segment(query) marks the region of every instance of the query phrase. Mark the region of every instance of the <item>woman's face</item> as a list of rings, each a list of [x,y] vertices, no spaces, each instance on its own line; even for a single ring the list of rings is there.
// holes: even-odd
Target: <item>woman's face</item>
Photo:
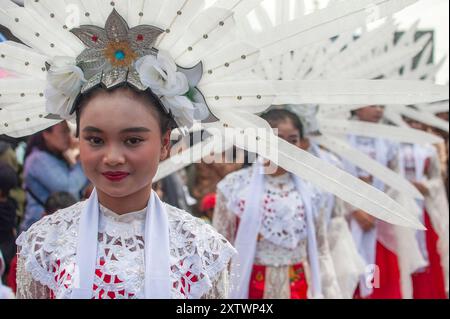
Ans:
[[[120,90],[116,90],[112,93],[103,92],[93,97],[83,108],[80,118],[80,158],[86,175],[95,186],[99,194],[116,199],[131,196],[140,192],[145,194],[150,192],[152,181],[157,171],[159,162],[167,157],[170,138],[170,131],[162,137],[158,119],[146,102],[132,97]]]
[[[384,113],[384,109],[382,106],[374,105],[372,106],[367,106],[363,108],[357,110],[356,113],[359,119],[359,120],[367,122],[376,123],[380,122],[380,121],[383,117]]]
[[[405,117],[403,117],[404,121],[411,127],[415,129],[424,131],[426,130],[426,126],[423,124],[419,122],[409,118]]]
[[[300,132],[298,128],[296,128],[290,119],[286,119],[286,120],[278,122],[277,125],[272,128],[274,128],[278,130],[278,137],[286,141],[291,144],[300,148],[303,148],[303,145]],[[276,176],[284,174],[286,172],[283,168],[279,167],[274,175]]]
[[[53,152],[58,153],[62,153],[66,151],[70,148],[71,140],[71,132],[66,122],[64,121],[54,126],[51,131],[44,131],[43,136],[48,149]]]

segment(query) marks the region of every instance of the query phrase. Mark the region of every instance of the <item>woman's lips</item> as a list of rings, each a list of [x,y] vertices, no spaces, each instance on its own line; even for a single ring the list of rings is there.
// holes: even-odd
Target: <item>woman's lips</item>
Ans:
[[[114,182],[118,182],[124,179],[130,175],[129,173],[125,172],[107,172],[102,174],[105,177],[109,180]]]

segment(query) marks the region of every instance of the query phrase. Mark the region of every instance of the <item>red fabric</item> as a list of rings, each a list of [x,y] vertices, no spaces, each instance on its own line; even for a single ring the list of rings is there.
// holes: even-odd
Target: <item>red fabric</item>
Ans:
[[[375,287],[372,294],[368,299],[402,299],[400,277],[400,273],[397,256],[392,252],[386,248],[379,242],[377,242],[376,253],[376,263],[378,267],[379,271],[379,288]]]
[[[7,278],[7,285],[12,289],[14,293],[16,293],[17,287],[16,279],[17,267],[17,254],[12,260],[10,265],[10,269]]]
[[[211,193],[204,196],[201,203],[201,207],[200,208],[202,212],[205,212],[210,209],[214,209],[216,204],[216,195],[215,193]]]
[[[289,267],[290,287],[291,299],[307,299],[307,295],[308,285],[307,283],[303,265],[301,264],[297,264]],[[266,270],[266,266],[254,265],[249,285],[249,299],[263,299],[264,295],[265,288]]]
[[[298,264],[290,267],[290,275],[291,295],[291,299],[307,299],[307,296],[308,286],[303,265],[302,264]]]
[[[430,265],[422,272],[418,273],[412,275],[413,287],[413,295],[414,299],[446,299],[444,272],[441,265],[441,260],[437,248],[438,236],[433,228],[431,221],[427,212],[425,212],[425,227],[427,228],[426,235],[426,242]]]
[[[377,242],[376,251],[376,265],[378,266],[379,276],[379,283],[378,287],[374,286],[372,294],[364,299],[402,299],[400,278],[400,274],[397,256],[392,252],[386,248],[379,242]],[[363,299],[360,295],[359,286],[354,295],[354,299]]]
[[[254,265],[250,280],[249,295],[249,299],[263,299],[265,287],[265,277],[266,267],[264,266],[258,265]]]

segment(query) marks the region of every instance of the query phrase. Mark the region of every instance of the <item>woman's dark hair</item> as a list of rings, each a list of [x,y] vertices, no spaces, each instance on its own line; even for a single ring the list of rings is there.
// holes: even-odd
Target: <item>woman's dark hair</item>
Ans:
[[[92,90],[85,94],[81,95],[76,102],[76,117],[77,129],[76,133],[77,137],[79,136],[80,124],[80,119],[83,108],[87,105],[90,100],[99,94],[106,92],[110,93],[110,94],[118,90],[123,90],[125,94],[131,94],[134,99],[141,99],[145,101],[154,107],[150,107],[150,109],[158,118],[161,134],[164,134],[168,131],[172,129],[178,127],[170,114],[165,112],[165,110],[160,100],[153,93],[150,89],[143,91],[138,91],[129,85],[127,84],[121,86],[108,90],[102,87],[98,87]]]
[[[45,132],[52,132],[54,128],[54,126],[52,126],[44,130],[30,136],[28,140],[26,149],[25,154],[25,160],[32,153],[35,148],[48,153],[58,156],[58,154],[55,154],[49,150],[46,144],[43,134]]]
[[[300,138],[303,139],[304,137],[304,130],[302,122],[296,114],[288,110],[282,109],[272,109],[261,115],[261,118],[265,119],[272,127],[276,127],[279,123],[284,122],[288,120],[291,121],[294,126],[298,130],[300,134]]]
[[[5,163],[0,162],[0,193],[4,196],[8,196],[11,189],[16,188],[18,185],[18,177],[16,173],[12,167]]]

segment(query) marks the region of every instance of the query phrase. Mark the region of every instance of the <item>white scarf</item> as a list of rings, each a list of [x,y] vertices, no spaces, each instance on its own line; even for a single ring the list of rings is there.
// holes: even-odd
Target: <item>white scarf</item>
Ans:
[[[425,162],[430,155],[427,149],[416,144],[412,145],[413,149],[413,153],[415,165],[415,177],[416,181],[421,182],[424,177]],[[399,158],[399,169],[402,176],[406,176],[405,165],[405,157],[404,150],[400,147]]]
[[[377,229],[375,228],[366,232],[360,226],[355,219],[351,219],[350,226],[352,234],[359,253],[366,263],[366,273],[361,276],[359,287],[361,297],[365,298],[373,293],[373,288],[368,280],[371,279],[369,272],[373,275],[375,270],[373,266],[376,262]],[[376,138],[374,140],[375,144],[376,156],[375,160],[386,166],[388,165],[387,152],[386,146],[382,139]],[[378,179],[374,178],[372,185],[379,190],[384,191],[385,186],[383,182]],[[350,134],[349,139],[350,143],[353,147],[358,148],[357,137]],[[352,174],[356,176],[356,168],[352,165],[350,165],[350,170]]]
[[[249,284],[255,256],[258,236],[262,221],[262,212],[260,203],[264,189],[265,182],[264,177],[264,167],[259,163],[255,165],[254,170],[249,187],[249,193],[246,199],[245,210],[241,218],[235,242],[235,247],[238,252],[232,260],[231,267],[232,288],[230,295],[232,299],[247,299],[249,294]],[[311,194],[303,181],[297,177],[293,176],[297,188],[302,198],[305,207],[307,222],[308,244],[308,252],[312,275],[312,294],[313,298],[322,298],[319,261],[314,223],[314,213],[312,205]]]
[[[415,170],[415,180],[419,182],[423,180],[425,172],[425,166],[427,158],[431,157],[429,150],[416,144],[412,144],[413,151]],[[426,237],[424,231],[417,231],[416,234],[420,250],[425,261],[429,263],[428,251],[426,247]],[[405,158],[405,151],[401,146],[399,153],[399,169],[402,176],[406,177]],[[425,218],[424,213],[425,205],[425,201],[416,199],[416,202],[421,209],[420,220],[425,225]]]
[[[144,239],[145,243],[144,253],[145,255],[145,273],[144,294],[146,299],[171,299],[170,260],[169,235],[169,229],[168,216],[162,203],[153,190],[147,207]],[[74,286],[72,290],[71,299],[91,299],[92,296],[97,257],[99,218],[100,213],[98,199],[96,190],[94,189],[82,212],[80,219],[76,259],[76,265],[79,271],[75,271]]]

